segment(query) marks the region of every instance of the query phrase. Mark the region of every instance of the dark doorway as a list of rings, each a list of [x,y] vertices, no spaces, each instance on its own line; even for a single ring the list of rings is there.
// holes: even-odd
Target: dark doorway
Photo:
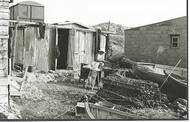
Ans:
[[[69,35],[69,30],[65,29],[58,29],[58,45],[60,53],[60,54],[57,60],[57,69],[67,69],[67,61],[68,47],[68,43],[69,37],[68,39]]]

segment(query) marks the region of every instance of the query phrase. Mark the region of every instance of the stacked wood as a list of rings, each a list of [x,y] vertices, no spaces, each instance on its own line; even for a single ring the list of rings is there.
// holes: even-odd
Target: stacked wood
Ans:
[[[166,95],[161,93],[158,87],[158,84],[148,81],[134,79],[130,78],[126,78],[113,75],[115,76],[109,76],[105,78],[102,79],[103,84],[104,82],[103,89],[96,94],[106,99],[107,100],[112,102],[116,104],[120,104],[124,105],[129,108],[152,108],[160,106],[169,102],[166,96]]]

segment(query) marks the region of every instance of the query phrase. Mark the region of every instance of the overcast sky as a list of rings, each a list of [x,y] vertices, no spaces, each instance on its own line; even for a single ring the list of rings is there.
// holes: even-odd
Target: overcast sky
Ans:
[[[186,0],[32,0],[43,4],[45,7],[45,22],[50,23],[69,21],[73,21],[82,23],[86,25],[95,25],[99,23],[106,22],[110,21],[115,23],[124,25],[130,27],[135,27],[139,26],[153,23],[166,20],[183,16],[186,16],[186,10],[187,12],[186,4]],[[24,1],[26,0],[14,0],[14,4],[18,2]]]

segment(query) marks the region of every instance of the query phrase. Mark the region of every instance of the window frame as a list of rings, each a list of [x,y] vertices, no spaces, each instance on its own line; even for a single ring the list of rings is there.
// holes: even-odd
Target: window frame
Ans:
[[[180,38],[180,34],[171,34],[170,37],[170,48],[175,48],[179,48],[181,46],[179,45],[180,43],[179,44]],[[174,40],[172,39],[177,38],[177,46],[175,47],[174,44]],[[175,41],[175,43],[176,43],[176,42]]]

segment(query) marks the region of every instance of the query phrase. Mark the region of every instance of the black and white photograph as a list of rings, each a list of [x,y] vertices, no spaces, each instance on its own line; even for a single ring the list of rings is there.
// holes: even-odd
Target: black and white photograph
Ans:
[[[25,121],[76,121],[115,120],[119,121],[146,120],[189,120],[188,99],[188,0],[0,0],[0,121],[4,120]]]

